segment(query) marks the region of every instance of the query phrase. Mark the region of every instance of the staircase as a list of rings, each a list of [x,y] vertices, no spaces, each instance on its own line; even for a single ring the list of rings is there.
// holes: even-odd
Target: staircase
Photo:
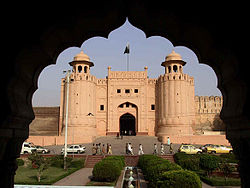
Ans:
[[[101,161],[104,157],[105,156],[99,155],[87,155],[86,159],[85,160],[85,168],[93,168],[97,162]]]
[[[174,158],[172,154],[169,154],[165,155],[159,155],[160,158],[161,156],[161,158],[169,160],[171,162],[175,163]]]

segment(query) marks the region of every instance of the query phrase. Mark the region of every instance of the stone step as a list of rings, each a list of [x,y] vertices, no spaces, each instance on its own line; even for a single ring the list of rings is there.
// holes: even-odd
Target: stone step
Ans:
[[[85,166],[87,168],[93,168],[95,164],[102,160],[104,157],[105,156],[99,155],[94,156],[96,155],[89,155],[86,157]]]

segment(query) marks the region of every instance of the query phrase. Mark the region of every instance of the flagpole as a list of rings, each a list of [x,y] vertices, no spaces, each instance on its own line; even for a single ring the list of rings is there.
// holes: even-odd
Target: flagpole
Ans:
[[[129,71],[129,53],[127,53],[127,71]]]

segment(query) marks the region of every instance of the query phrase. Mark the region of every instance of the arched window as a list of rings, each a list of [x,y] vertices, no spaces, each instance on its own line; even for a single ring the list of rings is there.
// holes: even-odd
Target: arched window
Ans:
[[[174,65],[173,67],[173,71],[176,72],[177,72],[178,67],[176,66],[178,65]]]
[[[182,66],[179,66],[179,72],[182,73]]]
[[[168,73],[171,73],[171,66],[168,66]]]
[[[87,72],[88,67],[86,65],[84,68],[84,73],[88,73]]]
[[[82,66],[78,66],[78,72],[81,73],[82,71]]]

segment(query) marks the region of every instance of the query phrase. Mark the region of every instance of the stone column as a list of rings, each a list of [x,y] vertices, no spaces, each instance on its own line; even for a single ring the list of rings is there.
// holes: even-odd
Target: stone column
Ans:
[[[28,129],[24,130],[23,129],[9,128],[1,128],[0,131],[1,138],[0,139],[1,146],[0,147],[0,167],[1,165],[0,172],[0,182],[1,188],[9,188],[13,187],[14,183],[14,179],[15,173],[18,167],[16,161],[17,158],[20,157],[21,147],[22,149],[22,144],[28,137]]]
[[[244,188],[248,188],[250,184],[250,160],[249,162],[250,156],[250,131],[249,122],[246,118],[242,117],[237,117],[239,118],[228,118],[223,120],[226,125],[227,125],[226,134],[227,139],[229,140],[233,148],[234,153],[239,160],[239,169],[241,180],[241,186]]]

